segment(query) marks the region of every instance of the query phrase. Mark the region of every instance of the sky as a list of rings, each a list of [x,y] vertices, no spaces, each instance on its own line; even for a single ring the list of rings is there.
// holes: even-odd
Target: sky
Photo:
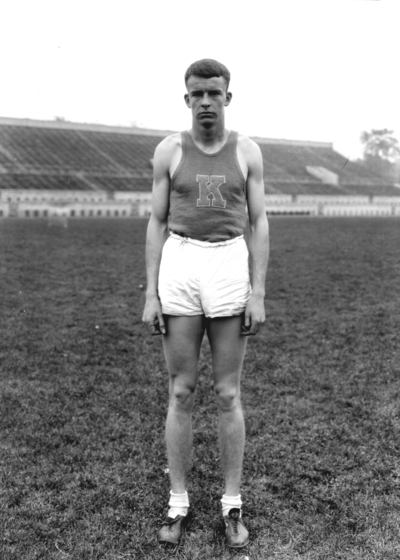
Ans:
[[[360,134],[363,130],[390,128],[400,140],[400,82],[398,75],[400,44],[400,0],[242,0],[235,3],[230,0],[187,1],[179,0],[2,0],[0,46],[2,57],[0,100],[0,116],[50,120],[60,116],[68,121],[125,126],[135,126],[176,131],[191,128],[191,114],[184,102],[185,85],[183,77],[186,69],[193,61],[203,58],[214,58],[224,63],[230,70],[233,99],[226,111],[226,127],[250,136],[333,142],[335,148],[351,160],[361,156]]]

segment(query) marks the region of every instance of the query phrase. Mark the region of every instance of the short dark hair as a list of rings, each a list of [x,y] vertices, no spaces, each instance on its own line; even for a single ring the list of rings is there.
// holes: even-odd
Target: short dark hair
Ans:
[[[211,59],[202,59],[195,62],[190,65],[185,74],[185,85],[191,76],[196,76],[204,78],[218,77],[222,77],[225,79],[227,88],[228,90],[230,79],[230,73],[228,69],[221,63],[215,60]]]

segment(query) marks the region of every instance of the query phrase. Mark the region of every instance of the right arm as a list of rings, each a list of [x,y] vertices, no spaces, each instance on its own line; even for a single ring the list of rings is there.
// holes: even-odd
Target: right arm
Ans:
[[[166,138],[156,149],[153,163],[154,169],[154,177],[152,195],[152,210],[147,230],[146,245],[146,263],[147,281],[146,298],[142,321],[145,323],[152,334],[159,334],[155,325],[158,323],[160,331],[165,335],[165,327],[162,314],[161,305],[158,295],[158,279],[162,250],[165,242],[168,237],[168,219],[170,184],[170,173],[171,151],[173,147],[170,138]]]

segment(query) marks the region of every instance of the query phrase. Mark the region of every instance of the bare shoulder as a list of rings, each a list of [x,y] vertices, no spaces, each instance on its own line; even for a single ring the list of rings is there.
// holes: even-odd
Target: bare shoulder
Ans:
[[[155,152],[155,158],[160,159],[168,159],[174,156],[175,153],[181,148],[182,142],[180,133],[175,133],[168,136],[161,141],[157,146]]]
[[[254,164],[262,161],[262,156],[260,148],[258,144],[247,136],[238,133],[238,148],[242,156],[245,158],[248,165]]]
[[[176,162],[180,160],[182,152],[182,141],[180,132],[165,137],[158,145],[155,151],[153,165],[155,178],[157,178],[160,174],[172,176],[171,170],[176,168]]]
[[[244,162],[243,168],[247,168],[247,181],[252,178],[256,178],[258,180],[262,180],[263,174],[263,160],[261,150],[257,143],[246,136],[239,134],[238,137],[238,145],[237,149],[239,162]]]

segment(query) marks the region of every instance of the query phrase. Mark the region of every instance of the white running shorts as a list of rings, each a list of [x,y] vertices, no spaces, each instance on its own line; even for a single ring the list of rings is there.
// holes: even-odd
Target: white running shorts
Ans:
[[[158,290],[163,313],[176,316],[187,316],[204,315],[209,318],[235,316],[243,313],[251,293],[247,244],[242,236],[226,241],[214,243],[187,238],[171,233],[163,248],[159,274]]]

